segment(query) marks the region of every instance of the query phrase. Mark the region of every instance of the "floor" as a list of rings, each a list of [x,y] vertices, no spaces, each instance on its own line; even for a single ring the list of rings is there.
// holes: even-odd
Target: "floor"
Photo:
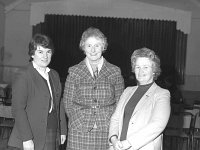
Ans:
[[[7,140],[0,140],[0,150],[6,150],[7,148]]]
[[[2,137],[0,137],[0,150],[6,150],[7,148],[8,137],[7,139],[8,136],[6,134]],[[0,134],[1,136],[1,132]]]
[[[7,140],[6,139],[2,140],[0,138],[0,150],[7,150]],[[169,146],[169,141],[165,141],[164,150],[172,150],[170,144]],[[182,150],[186,150],[186,147],[185,149],[186,145],[184,143]],[[65,149],[64,145],[60,150],[65,150]],[[175,150],[177,149],[172,149]]]
[[[7,139],[0,139],[0,150],[8,150],[7,145],[7,141],[8,143]],[[66,145],[65,144],[61,146],[59,150],[66,150]]]

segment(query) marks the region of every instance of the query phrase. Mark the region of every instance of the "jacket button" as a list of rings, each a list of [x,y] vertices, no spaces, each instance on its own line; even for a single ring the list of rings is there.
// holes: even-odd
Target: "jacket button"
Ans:
[[[97,99],[94,99],[95,104],[97,101]]]
[[[96,86],[94,86],[93,89],[96,90]]]

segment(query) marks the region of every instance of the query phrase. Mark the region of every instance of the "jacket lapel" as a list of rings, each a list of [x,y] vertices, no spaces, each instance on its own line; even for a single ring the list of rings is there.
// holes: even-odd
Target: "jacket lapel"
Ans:
[[[110,75],[110,73],[108,67],[108,61],[107,63],[106,59],[104,59],[104,62],[102,67],[99,73],[98,79],[101,80],[101,78],[104,78]]]
[[[52,71],[50,71],[49,74],[49,78],[51,85],[51,87],[53,98],[57,97],[56,96],[56,92],[57,94],[56,89],[58,89],[58,86],[57,88],[58,84],[57,86],[55,81],[57,81],[54,77]]]
[[[156,82],[155,84],[154,82],[153,84],[147,91],[139,101],[135,108],[132,116],[139,110],[141,110],[143,106],[147,103],[149,103],[148,99],[152,97],[155,90],[157,86]]]
[[[133,87],[135,88],[131,88],[127,93],[124,104],[123,105],[123,109],[125,109],[125,107],[128,102],[132,96],[135,92],[138,87]]]
[[[94,79],[91,74],[86,64],[85,60],[84,60],[82,61],[81,61],[79,65],[80,67],[80,72],[81,76],[85,78],[87,80],[94,80]],[[107,63],[106,59],[104,59],[104,62],[102,67],[98,75],[97,81],[98,80],[102,80],[100,79],[106,77],[110,75],[110,73],[108,69],[108,61]]]
[[[49,97],[50,99],[50,94],[48,88],[48,87],[43,78],[39,73],[33,66],[32,63],[29,65],[29,69],[33,80],[33,82],[36,86],[37,90],[38,88],[38,91],[42,92],[40,93],[46,96],[44,97]]]
[[[59,82],[59,78],[56,77],[54,73],[53,75],[53,71],[50,71],[49,73],[49,77],[51,85],[52,94],[53,96],[53,100],[55,104],[57,109],[58,109],[60,100],[61,92],[61,88]]]
[[[85,78],[87,80],[94,80],[88,68],[87,67],[85,60],[81,61],[79,65],[80,67],[80,72],[81,76]]]

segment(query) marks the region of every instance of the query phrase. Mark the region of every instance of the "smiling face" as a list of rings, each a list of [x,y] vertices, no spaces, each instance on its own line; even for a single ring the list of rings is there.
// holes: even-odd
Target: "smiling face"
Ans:
[[[52,50],[47,48],[45,48],[41,46],[37,46],[37,50],[36,48],[35,53],[30,57],[32,57],[35,64],[42,68],[46,68],[49,64],[51,60],[52,54]]]
[[[153,62],[148,58],[144,57],[138,57],[136,60],[135,66],[134,70],[136,78],[139,84],[142,85],[148,84],[153,82],[154,78],[153,66]]]
[[[85,41],[84,46],[84,48],[83,49],[85,53],[87,58],[88,58],[91,63],[93,63],[97,62],[101,59],[103,50],[104,50],[103,42],[100,38],[94,37],[90,37]]]

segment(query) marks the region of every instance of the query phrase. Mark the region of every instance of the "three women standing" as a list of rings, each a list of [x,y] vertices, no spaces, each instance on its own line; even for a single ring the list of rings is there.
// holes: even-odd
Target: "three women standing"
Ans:
[[[99,29],[93,28],[88,28],[83,34],[80,43],[80,47],[86,55],[85,59],[78,64],[69,68],[69,74],[67,77],[63,97],[64,107],[69,120],[68,127],[68,137],[67,150],[104,150],[109,149],[108,136],[113,149],[118,150],[123,150],[128,149],[133,150],[137,149],[144,150],[162,150],[162,132],[167,124],[170,113],[170,96],[169,91],[161,88],[154,82],[161,72],[160,67],[160,61],[153,51],[146,48],[139,49],[134,52],[131,58],[132,68],[138,82],[138,86],[128,87],[123,93],[124,87],[124,83],[120,69],[116,66],[108,62],[101,54],[107,49],[107,41],[105,36]],[[57,72],[47,67],[50,62],[53,51],[52,43],[48,37],[39,34],[34,36],[30,43],[29,52],[32,62],[22,73],[13,86],[13,108],[15,120],[15,125],[9,140],[9,145],[19,149],[44,150],[56,150],[56,143],[57,131],[61,125],[61,143],[65,143],[66,135],[65,117],[62,102],[60,107],[61,86]]]

